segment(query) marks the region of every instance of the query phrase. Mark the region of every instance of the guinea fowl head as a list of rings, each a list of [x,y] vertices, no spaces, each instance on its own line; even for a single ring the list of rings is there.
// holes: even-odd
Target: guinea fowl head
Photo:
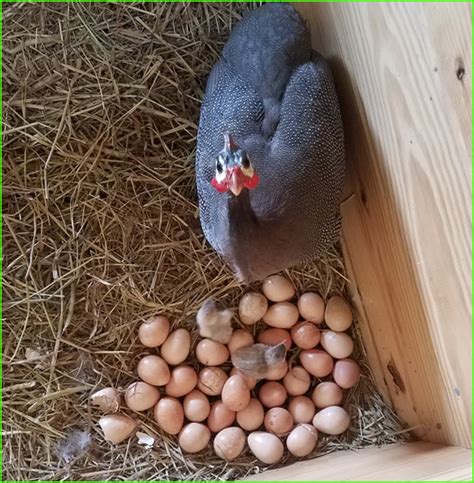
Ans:
[[[245,151],[241,149],[237,146],[229,133],[224,133],[224,147],[219,153],[216,160],[215,169],[215,175],[211,181],[211,183],[216,190],[222,193],[231,191],[234,196],[238,196],[244,188],[251,189],[255,188],[259,182],[259,178],[254,168]]]

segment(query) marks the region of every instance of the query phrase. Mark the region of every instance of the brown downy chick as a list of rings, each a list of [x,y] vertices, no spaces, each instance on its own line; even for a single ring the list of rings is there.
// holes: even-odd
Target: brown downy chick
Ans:
[[[286,348],[283,342],[277,345],[273,346],[260,343],[238,349],[232,354],[231,358],[233,365],[243,373],[256,379],[261,379],[265,377],[268,371],[282,362],[286,356]]]
[[[201,337],[207,338],[226,344],[231,340],[233,330],[231,323],[233,315],[234,315],[232,310],[226,309],[220,304],[214,300],[208,299],[203,304],[199,310],[196,317],[197,323],[199,327],[199,333]]]

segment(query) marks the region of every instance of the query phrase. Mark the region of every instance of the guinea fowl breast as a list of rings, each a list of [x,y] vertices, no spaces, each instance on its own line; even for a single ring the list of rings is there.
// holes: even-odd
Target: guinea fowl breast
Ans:
[[[342,124],[333,79],[327,62],[310,48],[310,35],[299,14],[289,5],[268,4],[250,13],[234,28],[219,60],[210,73],[200,116],[196,160],[196,174],[201,224],[207,240],[231,265],[239,279],[248,282],[262,279],[270,274],[317,257],[339,238],[340,226],[340,205],[344,176],[344,148]]]

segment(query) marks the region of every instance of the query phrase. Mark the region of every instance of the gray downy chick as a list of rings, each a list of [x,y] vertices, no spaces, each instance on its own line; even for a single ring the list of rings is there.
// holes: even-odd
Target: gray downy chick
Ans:
[[[286,356],[286,348],[283,342],[277,345],[273,346],[260,343],[238,349],[232,354],[231,358],[233,365],[245,375],[258,379],[262,379],[266,376],[267,372],[282,362]]]
[[[212,299],[208,299],[203,304],[199,310],[196,317],[197,323],[199,327],[199,332],[200,336],[214,340],[224,344],[226,344],[231,340],[233,330],[231,323],[234,314],[232,310],[224,308],[220,303]]]

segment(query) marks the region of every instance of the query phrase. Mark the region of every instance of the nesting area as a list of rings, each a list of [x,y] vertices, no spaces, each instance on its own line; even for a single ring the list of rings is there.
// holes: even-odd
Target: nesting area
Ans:
[[[351,418],[343,406],[347,399],[343,391],[356,386],[360,379],[360,367],[351,357],[354,347],[353,339],[345,332],[352,326],[353,314],[347,302],[340,296],[332,296],[325,305],[321,296],[311,291],[297,296],[295,288],[288,279],[280,275],[272,275],[264,280],[261,292],[249,291],[239,300],[238,315],[211,299],[206,300],[196,316],[201,340],[192,348],[190,332],[182,327],[170,332],[170,322],[164,315],[156,315],[141,324],[138,330],[139,341],[152,352],[139,360],[136,371],[139,380],[133,382],[124,390],[112,387],[103,388],[91,395],[91,404],[104,414],[98,421],[106,441],[118,444],[135,435],[140,443],[153,448],[155,440],[154,435],[137,431],[139,423],[135,413],[152,412],[159,429],[170,435],[178,435],[178,445],[185,453],[194,454],[206,449],[213,435],[213,448],[216,455],[227,462],[238,460],[247,446],[258,460],[267,464],[276,464],[284,457],[285,447],[292,455],[302,458],[314,452],[320,432],[327,435],[340,436],[350,428]],[[232,320],[236,315],[239,324],[248,328],[232,329]],[[194,368],[186,363],[188,359],[194,359]],[[124,414],[121,409],[128,409],[131,415]]]
[[[137,379],[136,365],[148,352],[138,339],[138,326],[155,314],[167,314],[173,329],[186,328],[192,333],[192,345],[199,339],[195,315],[206,298],[215,298],[234,310],[247,288],[238,284],[227,266],[205,242],[199,224],[194,177],[194,160],[199,109],[208,75],[232,27],[244,11],[257,4],[63,3],[19,4],[3,5],[3,463],[4,480],[111,480],[236,479],[297,461],[296,457],[287,454],[277,465],[262,464],[248,451],[229,464],[216,456],[210,445],[197,454],[182,453],[176,438],[160,431],[150,413],[139,414],[140,430],[156,437],[153,447],[138,444],[135,437],[117,445],[104,441],[98,422],[100,414],[91,407],[90,395],[104,387],[124,388]],[[356,322],[349,333],[355,341],[354,356],[363,370],[359,383],[350,390],[344,403],[353,423],[342,436],[321,436],[317,448],[308,458],[336,451],[405,440],[403,428],[376,391],[365,358]],[[294,268],[285,274],[299,291],[314,290],[327,300],[331,295],[347,295],[348,282],[340,249],[336,246],[319,261]],[[193,355],[187,362],[198,368]]]

